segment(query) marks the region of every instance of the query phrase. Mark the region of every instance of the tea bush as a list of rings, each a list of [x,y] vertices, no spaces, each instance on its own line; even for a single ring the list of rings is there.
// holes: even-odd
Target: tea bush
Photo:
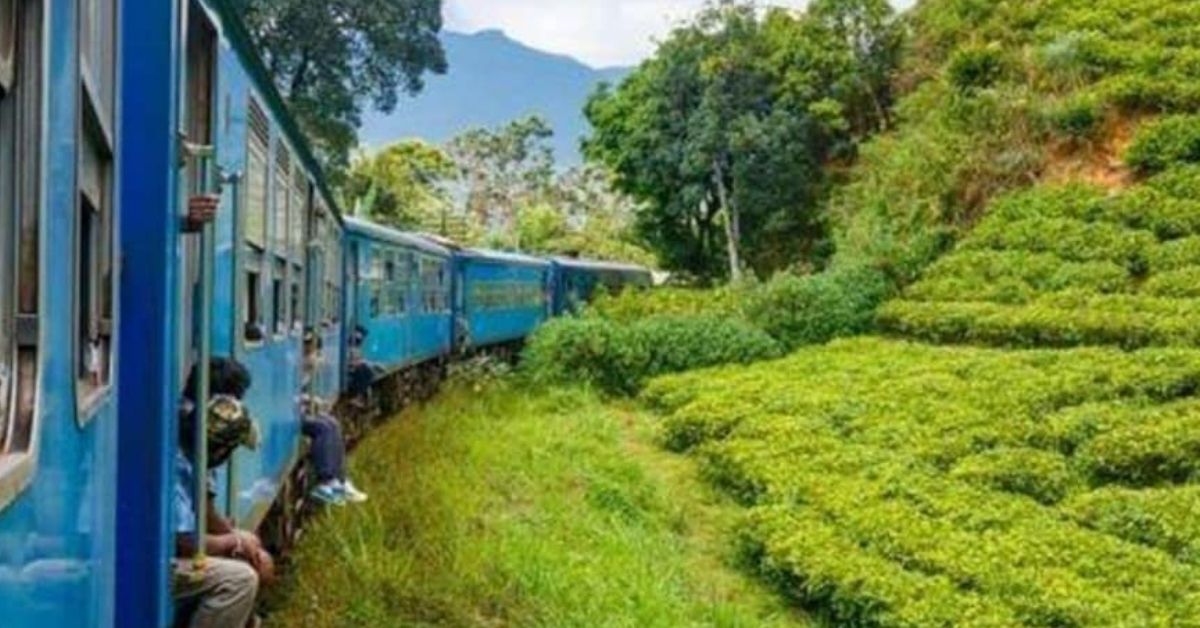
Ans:
[[[835,268],[824,273],[809,276],[781,275],[748,295],[745,309],[747,320],[765,331],[789,349],[826,342],[834,338],[853,335],[867,331],[872,327],[876,308],[890,293],[890,284],[880,271],[867,267]]]
[[[1178,115],[1164,118],[1151,123],[1139,131],[1126,155],[1126,162],[1133,168],[1145,173],[1160,172],[1176,164],[1200,162],[1200,116],[1188,115]]]
[[[1184,513],[1196,504],[1194,460],[1200,460],[1200,402],[1190,398],[1200,390],[1200,351],[1180,348],[1147,349],[1131,353],[1112,348],[1025,351],[927,345],[864,336],[809,348],[769,364],[696,371],[654,379],[641,398],[662,415],[662,441],[699,457],[705,477],[750,508],[740,539],[749,559],[799,603],[839,625],[922,626],[1083,626],[1187,624],[1200,610],[1200,572],[1191,549],[1200,529]]]

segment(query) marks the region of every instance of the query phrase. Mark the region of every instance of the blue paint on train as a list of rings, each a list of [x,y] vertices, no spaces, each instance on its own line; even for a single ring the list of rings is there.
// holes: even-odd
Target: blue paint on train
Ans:
[[[6,229],[0,236],[23,247],[38,245],[34,267],[22,263],[21,290],[34,289],[34,299],[21,298],[20,314],[34,326],[10,336],[20,347],[20,355],[2,364],[20,390],[15,403],[0,403],[6,414],[0,422],[14,430],[0,441],[0,624],[22,626],[76,626],[82,617],[101,617],[101,625],[110,624],[115,614],[117,435],[116,392],[119,380],[116,362],[109,363],[107,383],[91,393],[79,385],[75,305],[76,267],[72,251],[79,208],[75,173],[82,148],[76,122],[80,113],[80,51],[76,43],[77,16],[75,3],[67,0],[17,3],[25,32],[17,46],[17,86],[3,104],[4,116],[21,107],[19,130],[0,140],[3,150],[17,153],[0,161],[29,182],[29,188],[15,198],[23,218],[36,219],[36,238],[18,238],[18,231]],[[40,112],[15,104],[29,97],[43,106]],[[4,273],[10,291],[16,274],[10,266]],[[0,199],[0,205],[8,205],[14,199]]]
[[[594,299],[600,291],[612,293],[628,288],[646,288],[652,285],[653,279],[649,269],[632,265],[557,257],[552,259],[553,269],[553,310],[555,315],[560,315],[577,313],[583,305]]]

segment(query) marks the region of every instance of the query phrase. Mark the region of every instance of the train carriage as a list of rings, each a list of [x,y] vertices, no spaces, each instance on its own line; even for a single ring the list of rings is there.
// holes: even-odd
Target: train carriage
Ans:
[[[354,218],[346,218],[347,277],[353,286],[348,329],[366,331],[361,348],[362,358],[378,367],[381,376],[448,355],[450,351],[452,313],[449,308],[451,251],[421,237],[400,232]]]
[[[547,260],[519,254],[463,248],[455,253],[455,294],[454,298],[455,326],[455,348],[461,354],[495,346],[519,343],[547,320],[551,313],[551,265]]]
[[[643,289],[652,286],[653,278],[649,270],[643,267],[627,264],[560,257],[551,258],[553,270],[553,312],[557,316],[579,312],[583,305],[591,301],[602,291],[616,293],[627,288]]]
[[[115,1],[94,0],[86,13],[68,0],[0,0],[0,625],[75,626],[82,617],[113,617],[115,596],[118,383],[121,306],[115,301],[122,282],[116,243],[120,233],[118,176],[124,161],[116,140],[121,132]]]

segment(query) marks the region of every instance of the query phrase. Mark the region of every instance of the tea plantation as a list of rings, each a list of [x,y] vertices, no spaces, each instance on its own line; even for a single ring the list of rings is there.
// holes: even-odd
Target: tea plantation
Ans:
[[[1200,169],[1192,166],[1174,168],[1120,194],[1108,195],[1084,186],[1038,188],[999,200],[981,224],[960,245],[957,251],[934,264],[904,297],[883,307],[880,321],[888,330],[937,342],[971,342],[1001,345],[1039,346],[1118,345],[1128,348],[1148,346],[1200,346],[1200,177]]]
[[[934,626],[1118,626],[1189,625],[1200,621],[1200,525],[1195,522],[1200,472],[1200,401],[1188,398],[1200,388],[1200,352],[1169,348],[1128,353],[1106,348],[1029,351],[940,347],[879,338],[859,338],[801,351],[781,361],[671,376],[651,383],[642,398],[664,415],[664,440],[675,449],[694,451],[710,480],[731,492],[751,510],[741,538],[749,556],[797,602],[839,625]]]

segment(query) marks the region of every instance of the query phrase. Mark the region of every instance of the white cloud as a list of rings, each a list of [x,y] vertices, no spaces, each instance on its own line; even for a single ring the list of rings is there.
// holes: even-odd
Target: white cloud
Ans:
[[[446,27],[452,31],[473,32],[485,29],[501,29],[517,40],[539,49],[569,55],[596,67],[635,64],[653,52],[655,40],[667,34],[673,24],[693,14],[703,5],[705,0],[445,0]],[[809,0],[777,0],[768,3],[796,8],[805,6]],[[894,0],[898,6],[910,6],[913,0]]]

